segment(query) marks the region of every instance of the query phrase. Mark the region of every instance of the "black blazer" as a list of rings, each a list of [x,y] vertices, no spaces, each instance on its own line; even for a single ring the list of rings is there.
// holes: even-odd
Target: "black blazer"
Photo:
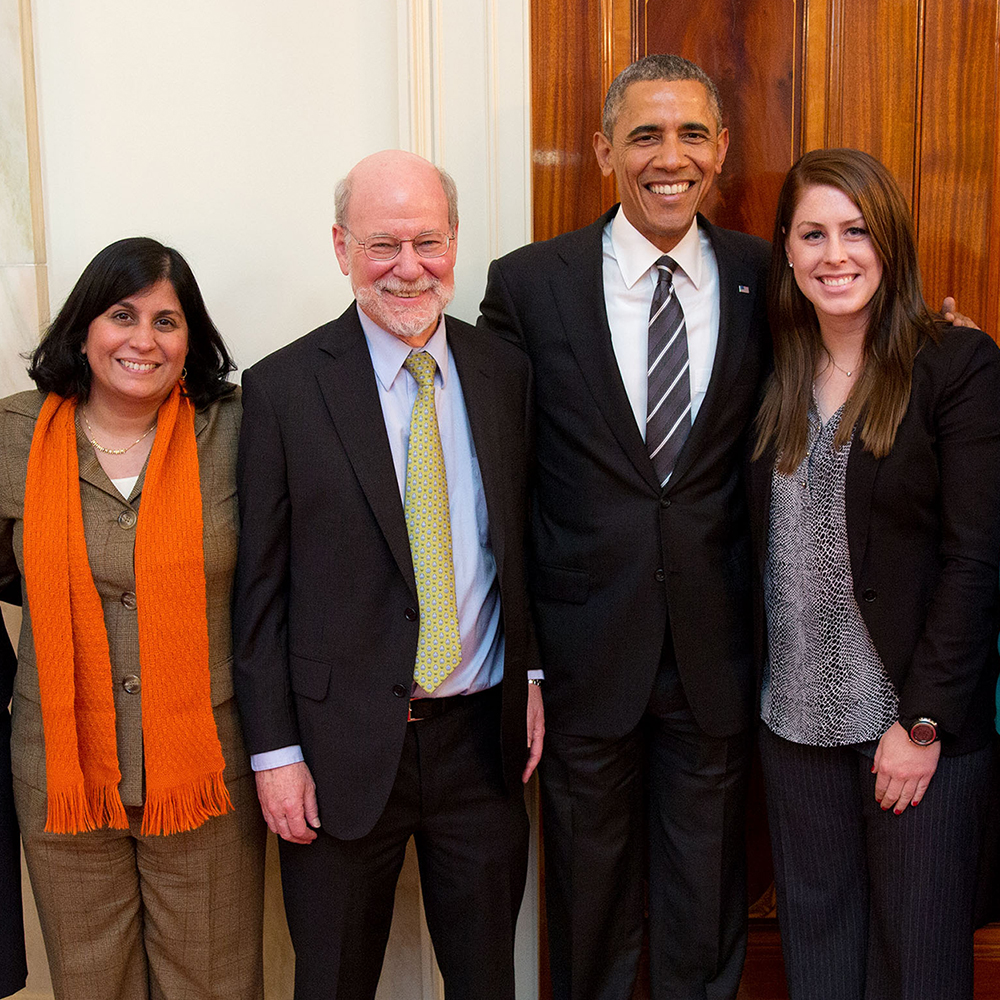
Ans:
[[[20,842],[13,797],[10,746],[10,717],[8,711],[17,664],[16,657],[6,630],[0,620],[0,996],[8,996],[24,987],[27,971],[26,967],[21,889]],[[20,602],[20,586],[16,581],[7,594],[0,594],[0,599]]]
[[[718,348],[707,394],[668,484],[662,494],[626,394],[612,346],[603,293],[602,229],[617,207],[586,228],[515,251],[491,264],[480,323],[526,348],[533,363],[536,389],[537,469],[533,493],[529,582],[546,680],[546,722],[553,731],[613,739],[633,729],[647,705],[665,641],[671,636],[683,687],[699,725],[713,736],[731,735],[748,726],[752,716],[753,688],[749,528],[742,478],[742,448],[769,353],[764,297],[770,249],[765,241],[714,227],[699,217],[718,259],[721,309]]]
[[[369,352],[354,304],[341,316],[252,366],[243,376],[243,420],[237,472],[241,518],[241,536],[234,595],[234,681],[248,749],[253,754],[299,743],[315,780],[323,829],[341,839],[359,838],[372,828],[388,800],[402,749],[418,634],[416,589],[403,510]],[[530,411],[530,369],[523,352],[449,316],[448,340],[460,377],[486,497],[490,538],[497,565],[506,647],[503,684],[503,760],[507,786],[518,787],[526,758],[527,669],[538,666],[527,601],[523,566]]]
[[[1000,612],[997,571],[1000,566],[1000,349],[978,329],[946,328],[939,343],[925,342],[915,361],[910,402],[889,455],[879,461],[863,448],[858,427],[851,447],[846,474],[845,505],[854,594],[875,647],[900,696],[900,718],[931,717],[943,728],[942,751],[952,755],[986,745],[993,728],[994,691],[1000,664],[997,647]],[[767,645],[763,585],[774,453],[753,463],[749,472],[755,563],[755,646],[758,665],[762,667]]]

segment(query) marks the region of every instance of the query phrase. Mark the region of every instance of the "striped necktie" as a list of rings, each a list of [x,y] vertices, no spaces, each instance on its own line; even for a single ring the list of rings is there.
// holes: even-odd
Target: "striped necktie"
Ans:
[[[432,693],[461,661],[461,639],[458,619],[447,482],[434,398],[435,360],[428,352],[409,355],[403,365],[418,383],[418,394],[411,413],[404,508],[419,603],[419,627],[414,679],[427,692]]]
[[[691,427],[689,362],[685,319],[672,282],[676,262],[665,254],[656,261],[659,276],[652,300],[648,328],[648,342],[646,443],[660,486],[664,486],[671,476],[678,455]]]

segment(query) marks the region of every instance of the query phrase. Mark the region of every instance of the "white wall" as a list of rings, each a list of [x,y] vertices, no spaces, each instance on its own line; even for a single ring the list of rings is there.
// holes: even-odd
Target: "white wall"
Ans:
[[[395,0],[304,0],[286,5],[249,0],[33,0],[43,193],[52,308],[57,309],[86,262],[104,245],[125,235],[149,234],[182,250],[196,273],[214,318],[242,367],[335,315],[351,301],[348,283],[339,272],[330,239],[334,185],[360,157],[378,149],[403,145],[434,158],[453,173],[459,185],[461,219],[455,314],[474,320],[489,258],[501,248],[493,233],[500,206],[489,180],[500,173],[525,178],[524,19],[519,3],[505,2],[505,19],[492,18],[503,54],[488,46],[489,0],[408,3]],[[506,250],[526,240],[526,183],[521,183],[516,210],[503,213],[501,228]],[[489,95],[496,81],[485,74],[503,59],[504,150],[495,150],[498,121],[488,120]],[[411,62],[427,83],[410,108]]]
[[[342,311],[352,298],[337,265],[330,236],[334,184],[362,156],[385,147],[411,148],[449,169],[459,185],[461,221],[454,314],[474,322],[489,259],[526,241],[530,235],[528,0],[295,0],[283,5],[264,0],[0,0],[0,395],[28,385],[18,353],[30,347],[49,307],[57,311],[85,264],[107,243],[127,235],[151,235],[179,249],[191,263],[213,317],[242,368]],[[411,859],[404,874],[380,998],[442,997],[420,911],[417,875]],[[273,867],[268,877],[268,1000],[290,995],[291,956],[281,918],[279,888]],[[537,994],[537,891],[533,869],[519,930],[519,998]],[[31,978],[26,996],[50,996],[37,926],[29,916]]]

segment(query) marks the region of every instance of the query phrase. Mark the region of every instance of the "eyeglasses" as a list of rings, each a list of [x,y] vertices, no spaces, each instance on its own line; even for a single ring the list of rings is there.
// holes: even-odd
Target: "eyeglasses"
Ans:
[[[347,230],[348,234],[360,245],[368,258],[374,261],[386,261],[394,259],[399,253],[403,243],[410,242],[416,254],[424,258],[437,258],[445,255],[448,251],[451,243],[456,237],[443,232],[435,231],[425,232],[409,239],[402,239],[389,235],[376,235],[364,240],[359,239]]]

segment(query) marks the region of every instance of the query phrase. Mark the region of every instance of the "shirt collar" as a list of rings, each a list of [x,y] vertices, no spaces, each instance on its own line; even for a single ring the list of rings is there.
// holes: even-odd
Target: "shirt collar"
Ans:
[[[404,363],[414,350],[397,337],[381,328],[358,305],[357,310],[368,345],[375,373],[384,390],[390,390]],[[424,350],[434,357],[444,388],[448,383],[448,354],[445,319],[443,313],[436,329],[424,348],[415,350]]]
[[[611,223],[611,238],[616,259],[626,286],[630,288],[646,274],[663,253],[635,228],[627,218],[623,210],[619,209]],[[703,280],[702,257],[696,216],[686,233],[669,255],[697,289]]]

